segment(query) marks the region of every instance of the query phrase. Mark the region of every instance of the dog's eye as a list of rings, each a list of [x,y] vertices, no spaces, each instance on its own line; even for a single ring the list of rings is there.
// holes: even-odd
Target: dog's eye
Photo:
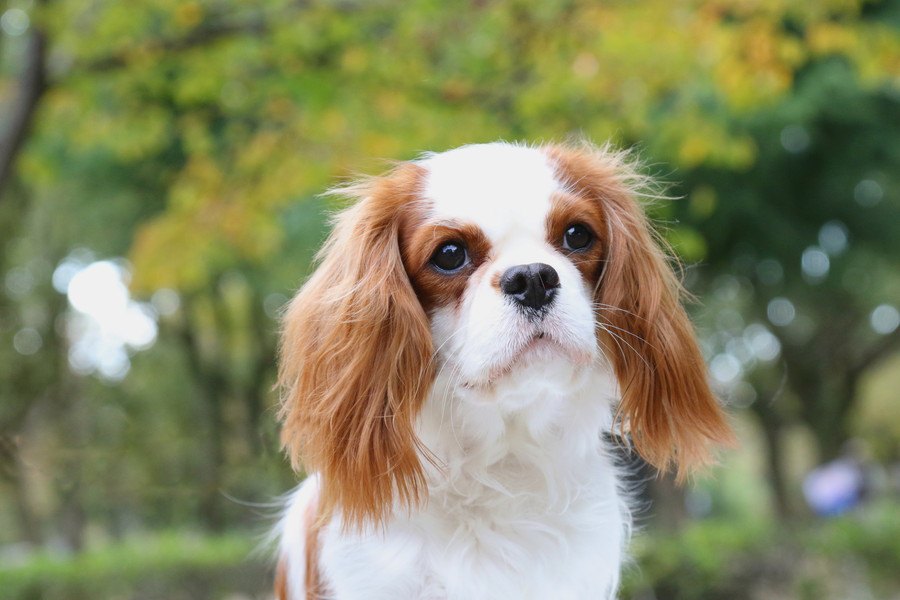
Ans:
[[[437,248],[430,260],[431,264],[441,271],[450,272],[456,271],[465,265],[467,261],[467,253],[465,247],[461,242],[456,241],[452,241],[443,244]]]
[[[589,247],[593,240],[593,233],[584,225],[576,223],[571,225],[565,230],[563,238],[563,245],[565,249],[573,251],[583,250]]]

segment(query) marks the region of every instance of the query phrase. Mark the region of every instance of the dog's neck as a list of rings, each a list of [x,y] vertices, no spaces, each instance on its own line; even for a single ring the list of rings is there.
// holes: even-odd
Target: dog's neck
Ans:
[[[400,508],[384,525],[359,534],[341,533],[339,517],[325,535],[323,545],[336,562],[328,563],[336,580],[352,582],[362,574],[368,577],[359,585],[388,590],[386,597],[468,598],[611,598],[617,586],[619,569],[629,530],[630,516],[613,461],[604,451],[601,434],[609,425],[611,405],[615,392],[614,380],[604,368],[576,368],[563,361],[550,361],[520,369],[512,376],[481,389],[456,384],[452,376],[439,374],[417,422],[428,486],[426,502],[410,511]],[[389,567],[364,572],[359,564],[384,564],[387,557]]]
[[[585,468],[597,468],[595,463],[603,457],[601,433],[609,428],[612,402],[616,393],[615,380],[604,365],[576,366],[562,359],[530,365],[489,386],[472,388],[460,385],[449,376],[439,375],[419,419],[419,435],[425,449],[423,459],[428,466],[430,495],[459,491],[469,495],[479,489],[485,494],[492,490],[500,495],[530,494],[543,496],[549,504],[566,500],[567,496],[577,491],[586,474]]]

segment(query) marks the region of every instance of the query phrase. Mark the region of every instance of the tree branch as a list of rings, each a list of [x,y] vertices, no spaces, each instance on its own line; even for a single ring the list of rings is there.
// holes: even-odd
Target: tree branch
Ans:
[[[166,53],[185,50],[210,44],[218,40],[232,35],[243,34],[252,34],[261,35],[266,33],[270,30],[269,22],[258,16],[244,21],[225,21],[211,22],[194,29],[183,37],[156,40],[148,43],[142,48],[149,51]],[[81,65],[76,65],[74,70],[84,72],[100,72],[118,69],[128,65],[135,49],[129,48],[104,57],[98,58]]]
[[[6,128],[0,136],[0,197],[8,183],[14,161],[26,138],[35,112],[41,97],[49,85],[56,82],[48,82],[46,71],[46,38],[43,32],[33,27],[28,39],[23,68],[20,78],[18,94],[10,110]],[[206,45],[231,35],[252,34],[261,35],[271,31],[270,21],[260,14],[241,20],[212,20],[181,37],[164,39],[146,43],[145,50],[161,52],[176,52]],[[134,49],[124,49],[107,56],[75,66],[74,72],[101,72],[126,67],[131,62]],[[304,7],[305,2],[297,2],[281,18],[285,18]]]
[[[0,136],[0,197],[2,197],[3,191],[8,182],[16,156],[25,140],[40,99],[46,88],[46,44],[44,34],[36,28],[32,28],[27,44],[23,69],[20,78],[17,95],[10,110],[6,128]]]
[[[868,348],[860,356],[851,366],[849,370],[852,375],[858,375],[870,368],[889,355],[894,351],[900,348],[900,328],[890,334],[883,336],[879,341]]]

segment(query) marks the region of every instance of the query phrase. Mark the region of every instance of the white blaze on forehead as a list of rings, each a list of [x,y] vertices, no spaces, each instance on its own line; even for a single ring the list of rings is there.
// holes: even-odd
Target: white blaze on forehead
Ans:
[[[493,143],[465,146],[439,154],[430,155],[417,163],[426,169],[425,197],[433,203],[434,218],[453,219],[477,224],[492,241],[499,241],[511,231],[532,233],[543,238],[546,216],[550,206],[550,196],[561,187],[547,156],[538,149],[505,143]]]

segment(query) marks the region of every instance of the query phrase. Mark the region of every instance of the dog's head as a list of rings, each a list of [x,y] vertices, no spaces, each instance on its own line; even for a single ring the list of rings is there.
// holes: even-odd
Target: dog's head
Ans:
[[[549,145],[536,148],[499,143],[469,146],[398,165],[388,173],[339,190],[359,201],[339,214],[315,272],[293,300],[285,316],[280,368],[282,439],[294,463],[322,473],[322,506],[327,511],[339,507],[347,523],[379,522],[395,504],[415,506],[424,491],[423,451],[415,434],[415,419],[440,370],[453,372],[452,385],[463,395],[513,383],[534,364],[558,363],[613,371],[619,387],[618,421],[641,455],[662,471],[677,463],[679,476],[709,461],[711,445],[730,438],[730,431],[707,383],[705,365],[679,298],[682,290],[635,197],[643,182],[623,153],[593,147]]]

